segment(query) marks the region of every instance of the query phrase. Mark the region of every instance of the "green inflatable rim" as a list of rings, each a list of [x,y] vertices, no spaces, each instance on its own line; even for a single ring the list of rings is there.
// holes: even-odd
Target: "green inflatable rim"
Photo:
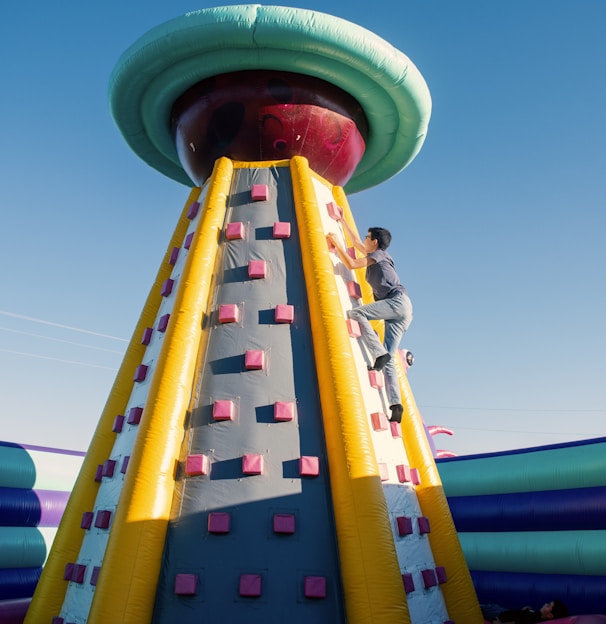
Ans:
[[[242,70],[259,69],[281,70],[315,76],[339,87],[357,99],[368,118],[369,134],[365,154],[345,190],[352,193],[374,186],[398,173],[412,161],[424,142],[431,112],[431,98],[426,83],[416,67],[404,54],[370,31],[344,20],[314,11],[275,6],[239,5],[200,10],[174,19],[147,32],[121,56],[111,76],[109,90],[110,108],[115,121],[126,141],[136,154],[151,166],[172,179],[189,186],[193,184],[180,165],[170,129],[170,111],[175,100],[192,85],[209,76]]]

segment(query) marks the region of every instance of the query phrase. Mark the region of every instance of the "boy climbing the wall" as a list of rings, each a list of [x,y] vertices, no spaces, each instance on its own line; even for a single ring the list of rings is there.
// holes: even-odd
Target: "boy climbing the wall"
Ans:
[[[374,363],[368,366],[369,370],[384,370],[385,388],[391,412],[390,422],[401,422],[403,410],[398,379],[394,359],[401,339],[413,319],[411,302],[396,272],[394,261],[386,250],[391,242],[391,234],[386,228],[370,227],[363,242],[356,234],[345,219],[341,219],[344,229],[357,250],[365,255],[354,259],[350,256],[332,233],[327,235],[327,239],[335,248],[341,260],[349,270],[366,267],[365,277],[372,289],[375,301],[348,311],[348,317],[357,321],[361,325],[362,339]],[[371,320],[384,320],[384,343],[381,342],[369,322]]]

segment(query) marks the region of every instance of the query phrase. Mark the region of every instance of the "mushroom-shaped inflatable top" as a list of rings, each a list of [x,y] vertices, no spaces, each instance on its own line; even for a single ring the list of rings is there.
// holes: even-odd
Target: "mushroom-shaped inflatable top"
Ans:
[[[238,5],[207,9],[189,13],[165,23],[147,32],[121,56],[111,76],[109,94],[112,114],[127,143],[145,162],[170,178],[187,185],[193,183],[178,157],[171,117],[174,104],[186,91],[207,78],[246,70],[271,70],[295,73],[318,78],[337,87],[355,99],[362,108],[368,127],[364,155],[344,188],[351,193],[373,186],[395,175],[412,161],[424,142],[431,111],[431,98],[423,76],[404,54],[370,31],[344,20],[314,11],[276,6]]]

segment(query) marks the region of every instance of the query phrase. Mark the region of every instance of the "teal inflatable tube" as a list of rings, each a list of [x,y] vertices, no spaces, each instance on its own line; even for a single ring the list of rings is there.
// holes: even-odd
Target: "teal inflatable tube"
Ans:
[[[0,487],[4,487],[66,491],[71,491],[83,460],[84,453],[41,447],[29,447],[4,442],[0,442]]]
[[[474,571],[483,570],[498,572],[539,573],[553,574],[559,571],[576,575],[604,575],[606,556],[606,531],[599,530],[593,531],[576,530],[570,531],[487,533],[459,533],[459,537],[469,568]]]
[[[33,527],[0,527],[0,569],[37,567],[43,565],[56,533],[56,528],[50,529],[40,529]]]
[[[601,438],[592,443],[583,443],[582,447],[575,445],[566,445],[525,449],[514,453],[440,460],[438,464],[440,474],[447,496],[464,496],[578,488],[600,486],[606,485],[606,440]]]
[[[0,487],[33,488],[36,481],[36,467],[33,459],[29,453],[24,449],[18,446],[5,446],[0,443]]]

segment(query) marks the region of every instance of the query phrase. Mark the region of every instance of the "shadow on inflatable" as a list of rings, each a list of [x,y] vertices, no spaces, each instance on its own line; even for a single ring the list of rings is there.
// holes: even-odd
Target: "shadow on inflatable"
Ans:
[[[606,437],[578,442],[459,457],[438,457],[437,463],[457,530],[480,603],[495,603],[510,606],[541,604],[552,598],[562,599],[576,615],[552,622],[583,624],[606,623],[606,616],[596,614],[602,611],[606,592]],[[84,455],[80,452],[0,442],[0,624],[17,624],[23,620]]]

